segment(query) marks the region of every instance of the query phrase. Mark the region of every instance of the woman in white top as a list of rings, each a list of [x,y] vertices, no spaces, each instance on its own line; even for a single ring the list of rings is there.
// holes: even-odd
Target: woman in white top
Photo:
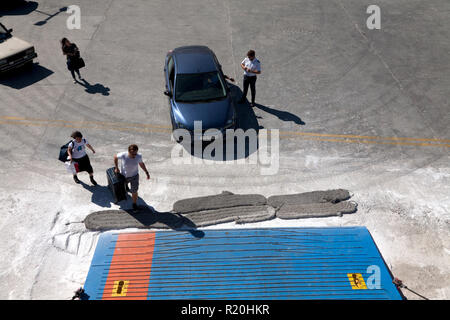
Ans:
[[[85,171],[89,173],[91,183],[96,186],[97,184],[93,177],[93,169],[90,163],[89,157],[86,153],[85,148],[88,147],[95,155],[95,151],[93,148],[83,136],[80,131],[74,131],[71,136],[74,140],[69,143],[68,149],[69,159],[71,162],[73,161],[78,163],[78,172],[82,172]],[[80,181],[75,173],[73,177],[76,183],[80,183]]]

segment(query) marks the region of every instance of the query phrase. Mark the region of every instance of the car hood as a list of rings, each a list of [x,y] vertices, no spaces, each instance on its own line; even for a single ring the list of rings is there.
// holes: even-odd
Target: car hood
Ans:
[[[194,121],[202,121],[202,129],[205,130],[211,128],[223,128],[230,117],[232,105],[230,97],[229,96],[221,100],[202,103],[194,103],[174,102],[173,107],[173,111],[176,121],[182,124],[186,128],[190,130],[194,130]]]
[[[34,46],[25,41],[15,37],[11,37],[9,38],[4,40],[0,40],[0,59],[3,59],[15,54],[33,47]]]

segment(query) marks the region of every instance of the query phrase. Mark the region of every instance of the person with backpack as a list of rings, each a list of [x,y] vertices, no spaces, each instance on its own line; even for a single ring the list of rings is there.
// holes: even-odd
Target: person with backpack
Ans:
[[[68,159],[72,162],[78,162],[78,172],[82,172],[85,171],[89,173],[91,183],[96,187],[97,183],[94,179],[93,174],[93,169],[90,163],[90,160],[85,150],[87,146],[95,155],[95,151],[89,143],[83,136],[80,131],[74,131],[71,136],[74,140],[71,141],[68,145],[67,154],[68,152]],[[77,174],[73,174],[73,178],[76,183],[81,183],[77,176]]]

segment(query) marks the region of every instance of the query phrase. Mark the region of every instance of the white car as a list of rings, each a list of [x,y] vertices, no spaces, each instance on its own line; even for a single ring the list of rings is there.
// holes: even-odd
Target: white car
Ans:
[[[4,25],[0,23],[0,73],[29,64],[32,64],[33,59],[37,57],[34,46],[27,42],[16,37],[12,36],[12,29],[7,29]]]

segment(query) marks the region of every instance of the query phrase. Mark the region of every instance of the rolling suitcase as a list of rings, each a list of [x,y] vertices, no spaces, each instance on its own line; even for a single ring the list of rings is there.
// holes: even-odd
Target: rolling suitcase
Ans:
[[[111,191],[113,195],[115,203],[119,203],[118,202],[126,199],[125,179],[124,176],[120,174],[116,174],[114,171],[114,167],[112,168],[107,169],[106,173],[107,175],[108,187]]]

